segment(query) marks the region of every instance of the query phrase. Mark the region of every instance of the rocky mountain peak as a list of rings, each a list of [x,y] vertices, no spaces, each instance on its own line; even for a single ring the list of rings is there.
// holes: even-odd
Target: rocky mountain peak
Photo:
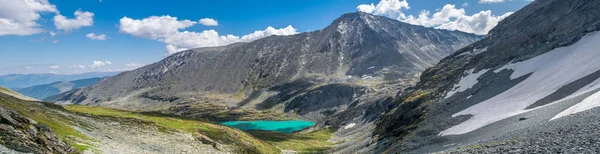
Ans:
[[[272,87],[300,82],[311,82],[307,85],[325,85],[335,83],[349,83],[358,80],[368,80],[383,82],[415,77],[418,73],[454,51],[481,38],[481,36],[462,32],[441,30],[412,25],[388,18],[359,12],[343,14],[331,24],[322,30],[287,36],[272,36],[246,43],[231,44],[226,46],[194,49],[174,54],[156,63],[109,78],[87,88],[70,93],[57,100],[62,103],[105,105],[122,108],[132,109],[157,110],[166,108],[174,104],[204,102],[235,108],[245,105],[244,101],[264,91],[280,92]],[[258,100],[253,106],[260,106],[262,102]],[[292,91],[303,91],[300,86]]]

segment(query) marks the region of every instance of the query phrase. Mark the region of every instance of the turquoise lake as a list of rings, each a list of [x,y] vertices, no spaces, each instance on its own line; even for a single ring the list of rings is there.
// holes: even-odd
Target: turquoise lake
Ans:
[[[284,133],[290,133],[302,130],[308,127],[312,127],[315,123],[310,121],[297,120],[279,121],[267,121],[261,120],[259,121],[235,121],[221,122],[221,124],[233,127],[242,130],[246,131],[247,130],[255,130],[272,131]]]

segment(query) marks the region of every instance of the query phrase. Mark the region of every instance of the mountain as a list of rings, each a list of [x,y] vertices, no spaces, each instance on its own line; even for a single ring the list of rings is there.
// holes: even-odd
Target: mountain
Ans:
[[[13,74],[0,76],[0,86],[5,87],[16,90],[27,87],[38,85],[47,84],[60,81],[69,81],[89,78],[100,77],[112,76],[118,74],[118,72],[89,72],[91,73],[75,74],[49,74],[51,73],[43,74]]]
[[[394,100],[392,106],[377,123],[374,136],[378,136],[377,145],[369,147],[376,153],[386,151],[402,151],[412,153],[425,153],[443,151],[453,153],[594,153],[599,148],[592,144],[600,135],[597,130],[599,123],[598,97],[600,74],[600,1],[590,0],[537,0],[502,21],[483,39],[457,51],[422,73],[420,80],[415,87],[409,89]]]
[[[103,78],[98,78],[97,76],[96,78],[92,78],[70,81],[61,81],[48,84],[40,85],[33,86],[16,90],[18,92],[24,95],[37,99],[41,100],[45,99],[50,96],[56,95],[69,91],[80,88],[86,87],[96,83],[97,82],[98,82]]]
[[[366,109],[365,103],[376,103],[374,100],[394,95],[397,90],[414,82],[418,73],[435,64],[442,58],[463,47],[481,38],[481,36],[455,31],[442,30],[407,24],[391,19],[364,13],[350,13],[343,15],[324,29],[290,36],[272,36],[247,43],[239,43],[226,46],[193,49],[172,55],[156,63],[111,77],[87,88],[75,91],[58,99],[57,103],[107,106],[127,109],[160,111],[164,113],[221,120],[244,119],[276,119],[295,117],[317,121],[331,115],[343,112],[350,106]],[[366,93],[370,91],[380,91],[380,95],[374,96]]]

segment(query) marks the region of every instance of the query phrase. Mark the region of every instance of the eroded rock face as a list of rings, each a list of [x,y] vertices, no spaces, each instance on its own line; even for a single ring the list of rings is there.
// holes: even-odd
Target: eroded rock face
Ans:
[[[61,153],[69,153],[77,151],[73,147],[59,140],[52,131],[51,129],[32,120],[25,117],[21,116],[16,112],[11,110],[6,110],[0,107],[0,144],[4,145],[5,147],[16,151],[30,153],[46,153],[50,154]]]

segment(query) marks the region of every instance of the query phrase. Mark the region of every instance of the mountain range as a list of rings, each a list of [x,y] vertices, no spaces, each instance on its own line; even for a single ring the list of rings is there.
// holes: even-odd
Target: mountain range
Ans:
[[[359,12],[344,14],[322,30],[287,36],[271,36],[248,43],[238,43],[225,46],[200,48],[179,52],[153,64],[105,78],[89,86],[65,92],[46,99],[60,105],[37,101],[7,89],[0,89],[0,130],[0,138],[9,138],[13,140],[0,141],[0,151],[7,148],[25,152],[44,153],[63,153],[87,151],[146,153],[177,153],[194,152],[217,153],[503,153],[595,153],[599,151],[600,123],[600,53],[600,0],[536,0],[503,20],[485,36],[412,25],[384,17]],[[264,120],[284,120],[299,119],[316,122],[313,126],[299,132],[284,134],[265,131],[244,131],[216,124],[223,121]]]
[[[118,72],[89,72],[91,73],[75,74],[53,74],[49,73],[45,74],[12,74],[0,76],[0,86],[8,88],[15,90],[32,86],[38,85],[47,84],[60,81],[70,81],[89,78],[110,76],[118,74]]]
[[[28,87],[16,90],[16,92],[18,92],[22,94],[39,100],[43,100],[51,96],[57,95],[65,92],[80,88],[86,87],[96,83],[97,82],[98,82],[103,78],[99,78],[98,77],[94,78],[90,78],[71,81],[62,81],[54,82],[49,84],[39,85]]]
[[[56,101],[61,104],[96,105],[136,110],[155,111],[198,118],[240,119],[238,112],[260,118],[275,119],[296,115],[309,120],[319,120],[331,115],[343,112],[350,106],[362,105],[373,101],[356,102],[352,105],[353,101],[366,97],[373,99],[394,95],[397,89],[405,88],[426,68],[435,64],[441,58],[483,37],[463,32],[442,30],[412,25],[384,17],[358,12],[343,15],[321,30],[288,36],[273,36],[247,43],[241,43],[220,47],[201,48],[180,52],[153,64],[108,78],[92,86],[75,91]],[[366,92],[382,88],[382,95],[370,96]]]

